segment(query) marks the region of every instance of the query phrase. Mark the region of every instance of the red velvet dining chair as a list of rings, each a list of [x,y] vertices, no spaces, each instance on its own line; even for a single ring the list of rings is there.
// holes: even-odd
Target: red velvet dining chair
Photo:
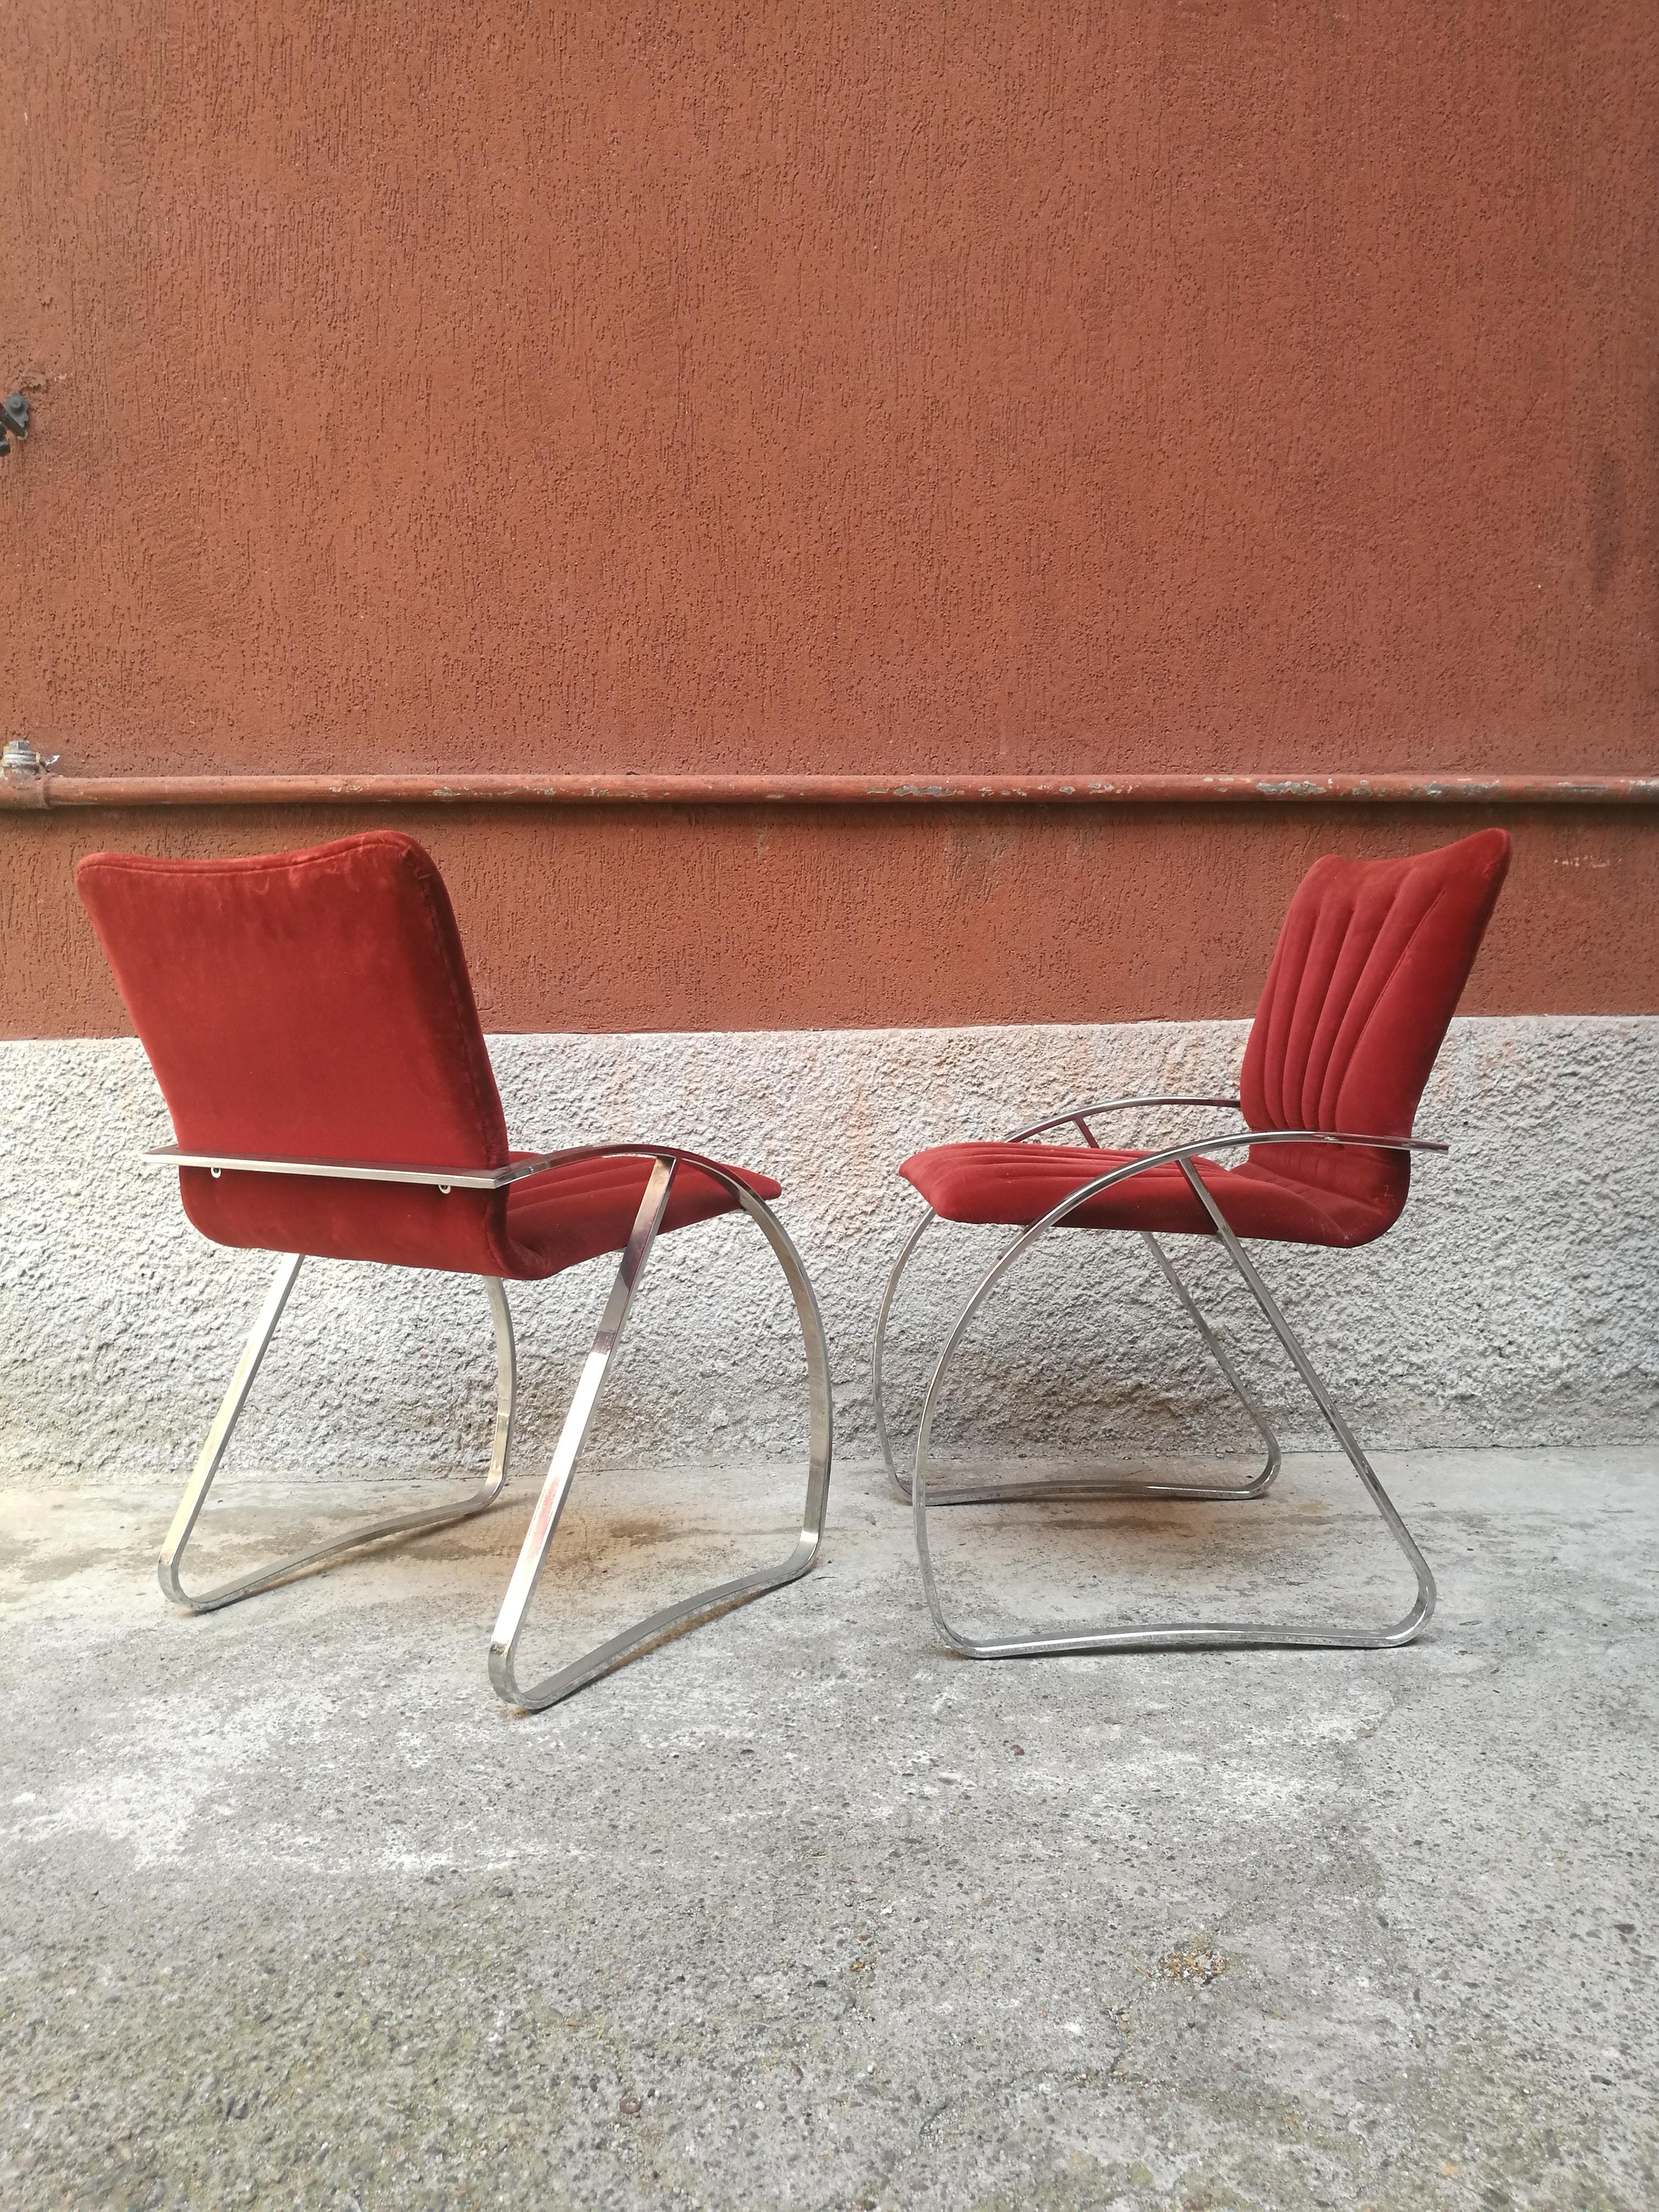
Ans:
[[[168,1532],[159,1565],[163,1593],[193,1611],[214,1610],[364,1543],[467,1519],[492,1504],[506,1480],[517,1373],[506,1283],[541,1279],[591,1258],[620,1251],[619,1267],[504,1599],[489,1651],[490,1680],[505,1702],[536,1710],[564,1698],[679,1624],[795,1580],[812,1565],[823,1534],[833,1445],[830,1382],[823,1328],[805,1267],[769,1205],[778,1182],[667,1145],[626,1143],[532,1153],[512,1150],[452,908],[436,865],[409,836],[377,830],[300,852],[246,859],[176,860],[100,853],[80,862],[77,885],[167,1103],[178,1142],[146,1156],[177,1168],[185,1211],[199,1231],[220,1243],[279,1253],[276,1274]],[[809,1401],[809,1464],[802,1534],[782,1565],[737,1577],[663,1609],[534,1684],[520,1682],[515,1657],[532,1592],[569,1491],[575,1462],[639,1278],[656,1237],[738,1209],[755,1221],[783,1268],[805,1341]],[[377,1520],[309,1553],[205,1591],[187,1591],[180,1576],[186,1546],[305,1257],[450,1271],[481,1277],[492,1313],[497,1364],[497,1411],[489,1478],[463,1501]]]
[[[927,1607],[945,1644],[976,1658],[1123,1650],[1303,1645],[1371,1648],[1411,1642],[1433,1613],[1436,1585],[1419,1548],[1244,1246],[1243,1239],[1343,1249],[1370,1243],[1395,1224],[1407,1201],[1412,1153],[1449,1149],[1412,1133],[1414,1113],[1480,945],[1510,861],[1509,836],[1492,829],[1439,850],[1385,862],[1322,859],[1298,887],[1284,923],[1243,1057],[1239,1097],[1127,1098],[1068,1107],[999,1141],[944,1145],[914,1155],[899,1170],[930,1208],[897,1255],[879,1311],[872,1362],[875,1417],[887,1470],[912,1506]],[[1209,1328],[1158,1239],[1176,1235],[1217,1238],[1291,1360],[1416,1577],[1417,1597],[1402,1619],[1385,1626],[1209,1621],[1056,1628],[978,1640],[953,1627],[942,1609],[928,1540],[929,1506],[1099,1496],[1218,1502],[1261,1498],[1278,1472],[1280,1449],[1265,1413]],[[1014,1263],[1053,1229],[1136,1231],[1267,1443],[1264,1466],[1247,1482],[1196,1485],[1105,1477],[933,1484],[930,1443],[945,1378],[972,1319]],[[898,1476],[883,1406],[883,1355],[896,1290],[927,1228],[939,1220],[1015,1227],[1019,1232],[979,1281],[939,1354],[924,1396],[910,1485]],[[1091,1122],[1104,1114],[1153,1107],[1236,1109],[1246,1126],[1154,1152],[1111,1151],[1098,1145]],[[1033,1141],[1066,1127],[1077,1130],[1085,1147]]]

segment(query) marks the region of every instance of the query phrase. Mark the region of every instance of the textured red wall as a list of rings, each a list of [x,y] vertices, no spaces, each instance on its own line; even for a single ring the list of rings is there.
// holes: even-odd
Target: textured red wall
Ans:
[[[401,810],[387,818],[427,843],[450,883],[485,1024],[493,1030],[705,1030],[1087,1021],[1247,1014],[1254,1010],[1284,908],[1306,866],[1327,850],[1370,855],[1410,851],[1468,833],[1491,817],[1474,810],[1263,808],[1094,810],[645,810],[631,808],[550,811]],[[1516,861],[1463,1005],[1471,1012],[1659,1011],[1659,846],[1647,811],[1524,810],[1515,813]],[[155,853],[252,852],[319,842],[373,820],[332,808],[225,813],[47,814],[0,822],[18,864],[0,883],[0,940],[27,951],[0,967],[1,1035],[113,1034],[130,1026],[85,918],[66,888],[77,857],[104,844]]]
[[[7,717],[85,769],[203,766],[1641,768],[1655,755],[1659,436],[1659,11],[1647,0],[1386,8],[1083,0],[1038,7],[823,0],[549,7],[544,0],[12,0],[2,99],[21,191],[7,189],[0,368],[34,379],[40,434],[0,483],[27,588],[9,595]]]
[[[542,0],[13,0],[0,83],[0,376],[28,386],[37,410],[27,449],[0,461],[0,526],[10,580],[0,736],[26,732],[82,770],[494,769],[1651,768],[1659,705],[1659,15],[1650,0],[1461,1],[1455,8],[1157,3],[548,6]],[[823,990],[751,994],[746,1004],[881,1019],[846,915],[863,896],[888,917],[857,939],[930,974],[883,855],[926,848],[929,880],[949,880],[948,826],[804,823],[796,895],[822,898],[845,971]],[[1201,951],[1206,840],[1225,834],[1247,876],[1245,905],[1278,899],[1270,837],[1255,876],[1237,828],[1183,838],[1140,821],[1110,831],[1113,866],[1154,885],[1178,961]],[[1061,835],[1033,815],[988,828],[975,849],[1003,853],[1004,963],[1046,938],[1045,857]],[[592,884],[593,1026],[638,1016],[627,897],[602,873]],[[69,833],[0,820],[13,905],[68,942],[66,885],[38,874]],[[101,842],[280,844],[295,829],[133,816]],[[99,1025],[101,985],[28,985],[0,1027]],[[548,1011],[530,955],[488,954],[509,975],[495,1017],[531,1026]],[[1650,988],[1592,946],[1575,987],[1586,1005]],[[533,833],[494,822],[444,834],[505,868]],[[696,875],[699,839],[683,821],[655,848],[660,876]],[[520,930],[538,915],[511,893],[475,914],[476,931]],[[714,907],[687,913],[699,963],[733,926]],[[1562,829],[1540,883],[1560,888],[1577,833]],[[538,852],[593,834],[588,819],[541,826]],[[1054,998],[992,984],[988,1011]],[[930,998],[935,1018],[962,1018],[955,983]]]

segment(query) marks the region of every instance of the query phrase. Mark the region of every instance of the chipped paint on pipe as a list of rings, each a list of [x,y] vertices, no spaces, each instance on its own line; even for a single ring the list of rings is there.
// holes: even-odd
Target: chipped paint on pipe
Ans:
[[[83,777],[48,773],[0,776],[0,806],[15,809],[321,805],[769,805],[1365,804],[1529,805],[1638,805],[1659,803],[1659,777],[1583,775],[1450,775],[1429,774],[1033,775],[514,775],[472,772],[439,777],[385,774],[281,775],[228,775]]]

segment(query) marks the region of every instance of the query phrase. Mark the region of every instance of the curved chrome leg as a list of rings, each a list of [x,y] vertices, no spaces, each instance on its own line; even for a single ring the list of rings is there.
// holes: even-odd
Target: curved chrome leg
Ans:
[[[832,1451],[833,1418],[827,1347],[814,1293],[793,1244],[766,1206],[738,1182],[700,1163],[700,1172],[716,1175],[767,1237],[788,1281],[803,1334],[809,1377],[809,1472],[801,1535],[783,1565],[738,1577],[660,1609],[531,1686],[521,1684],[515,1671],[517,1649],[539,1574],[569,1493],[574,1467],[636,1286],[665,1211],[675,1163],[664,1158],[654,1164],[495,1624],[488,1661],[491,1684],[505,1703],[526,1711],[540,1711],[568,1697],[672,1631],[698,1618],[785,1585],[804,1575],[814,1562],[824,1529]]]
[[[1159,1486],[1155,1494],[1218,1501],[1258,1498],[1271,1486],[1280,1469],[1282,1457],[1279,1442],[1261,1405],[1243,1379],[1218,1337],[1212,1332],[1169,1256],[1152,1233],[1140,1232],[1144,1241],[1218,1368],[1251,1419],[1267,1449],[1262,1468],[1250,1481],[1237,1486],[1220,1486],[1206,1488]]]
[[[283,1255],[272,1283],[206,1439],[164,1542],[157,1570],[161,1590],[173,1602],[198,1613],[218,1609],[350,1550],[388,1536],[446,1526],[474,1516],[495,1502],[506,1479],[516,1385],[515,1350],[504,1285],[495,1279],[483,1278],[494,1324],[497,1372],[497,1407],[489,1474],[482,1487],[459,1502],[376,1520],[311,1552],[198,1595],[185,1589],[180,1575],[184,1553],[302,1265],[302,1255]]]
[[[1418,1591],[1414,1603],[1399,1622],[1366,1639],[1373,1646],[1403,1644],[1413,1641],[1432,1616],[1438,1595],[1431,1571],[1347,1423],[1249,1255],[1190,1164],[1182,1162],[1183,1170],[1209,1212],[1221,1242],[1298,1372],[1414,1574]]]
[[[1216,1648],[1294,1647],[1382,1648],[1409,1643],[1419,1634],[1434,1610],[1435,1586],[1426,1563],[1275,1302],[1195,1173],[1188,1168],[1188,1177],[1211,1215],[1224,1246],[1299,1372],[1417,1578],[1417,1599],[1401,1620],[1376,1629],[1340,1624],[1193,1621],[1155,1625],[1066,1626],[984,1641],[969,1638],[947,1621],[940,1602],[928,1540],[928,1458],[932,1429],[945,1376],[975,1312],[1018,1256],[1045,1232],[1047,1222],[1023,1231],[982,1276],[945,1344],[928,1385],[918,1435],[913,1493],[915,1533],[926,1600],[936,1629],[946,1645],[969,1656],[985,1659],[1099,1651]]]
[[[872,1361],[873,1418],[885,1468],[901,1498],[908,1504],[911,1498],[911,1489],[898,1472],[887,1430],[884,1411],[883,1370],[885,1334],[898,1283],[910,1257],[928,1227],[937,1218],[929,1209],[909,1236],[897,1256],[889,1277],[878,1313]]]
[[[1243,1484],[1164,1483],[1152,1479],[1109,1474],[951,1484],[933,1489],[929,1503],[935,1507],[1016,1501],[1033,1502],[1109,1498],[1173,1498],[1199,1503],[1248,1501],[1262,1496],[1276,1478],[1281,1463],[1280,1444],[1261,1407],[1208,1325],[1170,1259],[1152,1235],[1142,1231],[1142,1239],[1224,1377],[1264,1440],[1267,1455],[1260,1473]],[[884,1398],[884,1357],[886,1330],[899,1280],[922,1235],[936,1218],[930,1211],[914,1230],[895,1261],[880,1305],[872,1358],[872,1402],[875,1425],[887,1473],[906,1504],[913,1503],[912,1488],[897,1469],[886,1424]]]

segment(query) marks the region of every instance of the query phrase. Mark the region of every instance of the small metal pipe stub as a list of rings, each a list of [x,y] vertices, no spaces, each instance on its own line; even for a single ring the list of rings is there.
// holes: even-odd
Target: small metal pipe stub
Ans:
[[[0,768],[9,773],[33,775],[43,774],[49,763],[26,738],[9,740],[0,756]]]

